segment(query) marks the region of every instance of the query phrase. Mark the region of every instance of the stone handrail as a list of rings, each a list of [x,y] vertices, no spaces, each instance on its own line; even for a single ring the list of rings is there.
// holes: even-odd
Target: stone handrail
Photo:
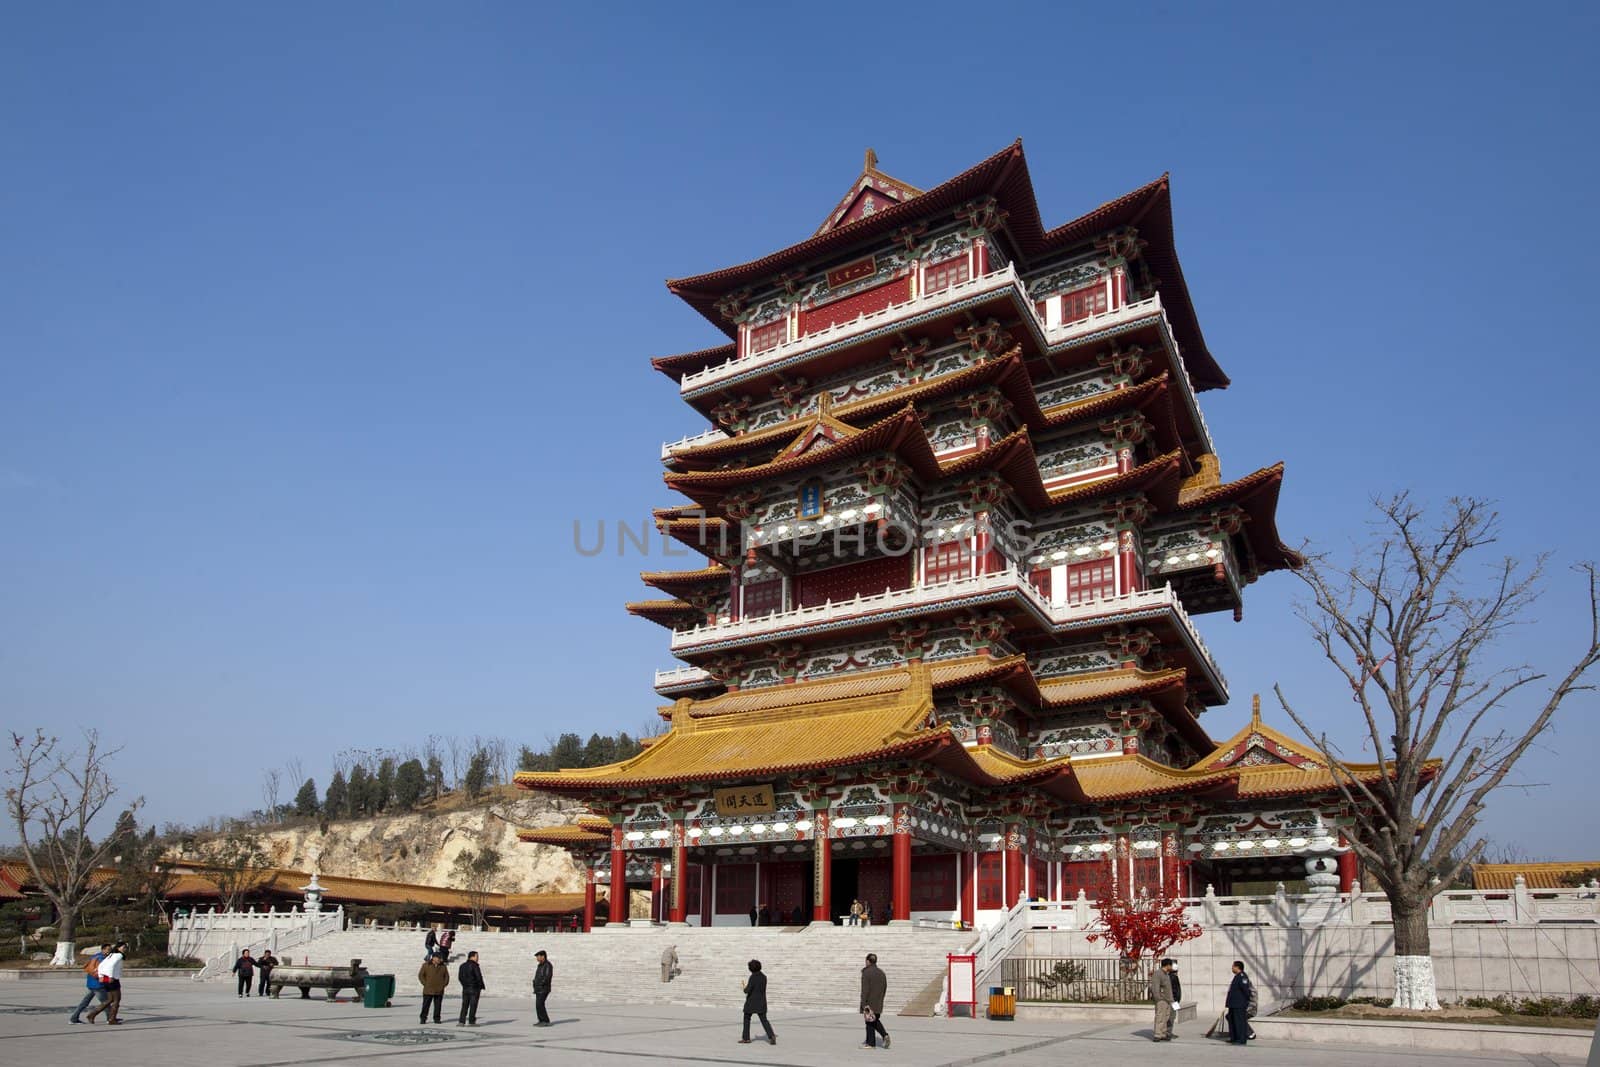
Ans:
[[[661,459],[666,460],[676,451],[724,440],[728,438],[728,433],[716,428],[712,428],[696,434],[687,435],[674,442],[663,443],[661,451]]]
[[[1009,569],[989,574],[863,596],[732,621],[701,624],[674,632],[669,646],[674,653],[708,643],[776,634],[796,626],[853,619],[881,612],[996,592],[1012,592],[1021,596],[1052,624],[1060,625],[1124,611],[1165,608],[1172,612],[1225,697],[1228,683],[1176,593],[1168,585],[1097,599],[1078,604],[1054,605],[1044,598],[1026,577]]]
[[[999,920],[984,927],[970,951],[976,957],[974,973],[979,986],[984,985],[989,976],[1018,945],[1032,928],[1031,911],[1032,906],[1025,896],[1019,896],[1018,900]]]
[[[1390,903],[1382,892],[1363,892],[1357,882],[1350,893],[1289,895],[1280,884],[1276,893],[1266,896],[1218,896],[1209,886],[1204,896],[1183,898],[1187,919],[1208,928],[1227,926],[1299,927],[1338,925],[1363,926],[1391,924]],[[1568,889],[1529,890],[1519,876],[1517,885],[1509,891],[1479,890],[1443,891],[1435,897],[1429,908],[1429,924],[1478,923],[1535,924],[1544,922],[1600,924],[1600,884]],[[1082,890],[1072,900],[1027,902],[1027,921],[1031,929],[1087,929],[1095,922],[1097,907]]]
[[[655,671],[654,685],[657,689],[666,686],[707,680],[711,677],[706,669],[692,666],[682,666],[672,669]]]
[[[889,326],[902,317],[919,313],[957,302],[972,295],[1014,287],[1019,303],[1030,310],[1038,327],[1037,317],[1018,277],[1014,264],[1008,264],[1005,268],[952,285],[931,294],[920,294],[907,301],[812,332],[752,355],[732,358],[725,362],[685,375],[680,381],[680,391],[686,394],[740,373],[783,361],[809,349],[846,339],[881,326]]]
[[[344,909],[340,907],[330,912],[302,914],[300,923],[295,928],[284,930],[272,929],[267,936],[247,943],[231,946],[228,951],[210,957],[193,977],[197,981],[213,978],[230,972],[234,961],[245,948],[257,955],[264,949],[270,949],[275,953],[303,945],[317,938],[338,932],[344,928]]]

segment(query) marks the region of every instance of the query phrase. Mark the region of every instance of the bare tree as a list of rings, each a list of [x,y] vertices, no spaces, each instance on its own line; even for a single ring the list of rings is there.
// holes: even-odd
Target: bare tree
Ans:
[[[450,788],[455,789],[460,788],[468,759],[469,761],[472,752],[459,737],[452,735],[444,739],[448,755],[449,783]]]
[[[206,876],[217,888],[223,910],[233,911],[250,895],[269,881],[274,873],[270,868],[270,858],[256,835],[240,830],[233,830],[206,848],[205,853],[209,869],[205,872]]]
[[[279,803],[282,781],[282,772],[274,767],[263,771],[261,787],[261,793],[265,806],[264,813],[268,822],[276,822],[280,821]]]
[[[1313,555],[1298,573],[1312,595],[1297,607],[1323,654],[1343,676],[1363,714],[1367,740],[1387,765],[1376,773],[1345,760],[1325,734],[1314,734],[1278,686],[1280,704],[1323,754],[1355,824],[1350,846],[1389,898],[1394,922],[1395,1007],[1438,1010],[1430,950],[1427,904],[1482,852],[1486,842],[1473,831],[1489,797],[1542,734],[1569,695],[1595,688],[1583,680],[1600,659],[1600,592],[1593,562],[1575,568],[1587,578],[1590,614],[1587,645],[1528,720],[1517,715],[1520,691],[1548,677],[1525,665],[1501,665],[1492,656],[1497,640],[1522,621],[1539,596],[1545,557],[1529,565],[1502,557],[1479,576],[1469,569],[1497,539],[1498,517],[1482,500],[1454,499],[1437,525],[1405,494],[1376,502],[1375,535],[1347,567]]]
[[[303,760],[296,755],[285,762],[284,773],[284,779],[290,786],[294,786],[298,783],[303,783],[307,777],[304,771]]]
[[[472,913],[472,919],[474,927],[482,927],[489,898],[495,891],[496,884],[504,865],[502,855],[493,847],[485,846],[476,852],[467,849],[458,854],[452,865],[451,872],[452,881],[462,889]]]
[[[74,964],[76,927],[83,910],[112,891],[116,881],[95,874],[118,846],[118,836],[112,832],[96,846],[90,835],[91,825],[104,813],[117,791],[106,766],[120,749],[101,750],[96,730],[85,731],[83,751],[62,752],[57,739],[37,730],[31,739],[12,733],[13,764],[6,773],[11,782],[6,791],[8,817],[19,835],[22,853],[37,884],[55,908],[59,922],[53,965],[64,966]],[[129,804],[125,818],[129,819],[143,804],[142,797]]]

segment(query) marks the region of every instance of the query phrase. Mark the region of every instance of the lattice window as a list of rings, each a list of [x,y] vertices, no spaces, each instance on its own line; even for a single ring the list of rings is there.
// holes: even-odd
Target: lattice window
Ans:
[[[684,903],[686,914],[699,914],[701,909],[702,872],[706,869],[701,864],[688,864],[685,871],[684,884]]]
[[[1113,596],[1115,592],[1114,564],[1111,558],[1071,564],[1067,567],[1067,603],[1073,605]]]
[[[743,588],[743,605],[742,618],[756,618],[783,611],[783,578],[747,584]]]
[[[1005,907],[1004,898],[1004,856],[1001,851],[979,853],[977,865],[977,909],[982,910],[991,910]]]
[[[781,318],[764,325],[750,328],[748,335],[748,354],[756,354],[773,348],[787,340],[787,318]]]
[[[1152,897],[1159,896],[1161,887],[1161,861],[1159,857],[1142,858],[1136,856],[1133,862],[1134,870],[1134,893],[1145,892]]]
[[[969,576],[971,572],[971,549],[965,540],[956,540],[933,546],[925,550],[924,581],[929,585]]]
[[[1051,597],[1052,568],[1046,567],[1033,570],[1029,576],[1030,583],[1047,602]]]
[[[1030,858],[1029,866],[1033,881],[1033,896],[1043,899],[1048,898],[1050,889],[1049,882],[1049,869],[1046,861],[1038,858]]]
[[[1062,895],[1064,899],[1074,899],[1081,888],[1090,902],[1109,898],[1113,892],[1108,862],[1100,859],[1067,863],[1062,864]]]
[[[1062,324],[1072,323],[1107,311],[1107,290],[1103,281],[1097,281],[1092,285],[1075,290],[1062,295]]]
[[[797,587],[796,602],[800,607],[814,607],[828,602],[839,603],[851,600],[858,594],[863,597],[878,596],[889,590],[909,588],[910,582],[910,556],[889,556],[802,574],[796,580]]]
[[[957,856],[953,854],[912,856],[911,873],[911,907],[913,911],[952,911],[958,906],[957,893]]]
[[[935,293],[969,280],[971,276],[968,256],[964,254],[926,267],[924,293]]]

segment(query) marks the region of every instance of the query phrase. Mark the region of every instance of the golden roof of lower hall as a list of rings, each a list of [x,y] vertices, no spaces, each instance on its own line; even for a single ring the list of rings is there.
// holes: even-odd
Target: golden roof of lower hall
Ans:
[[[729,693],[703,700],[683,698],[670,705],[671,730],[633,758],[608,766],[518,773],[515,783],[524,788],[579,795],[634,788],[768,778],[904,759],[935,764],[957,777],[982,786],[1027,785],[1072,802],[1085,803],[1179,793],[1209,792],[1226,796],[1262,798],[1337,791],[1333,774],[1321,766],[1267,765],[1222,765],[1216,752],[1192,768],[1173,768],[1139,755],[1020,758],[992,746],[966,747],[933,715],[932,690],[977,679],[1028,673],[1021,656],[996,661],[980,657],[931,665],[917,663],[885,670]],[[1120,670],[1036,684],[1048,703],[1072,707],[1129,696],[1178,692],[1184,684],[1182,671]],[[528,840],[585,842],[602,831],[565,829]],[[1376,780],[1385,770],[1377,764],[1346,768],[1358,780]]]
[[[1600,859],[1588,861],[1522,863],[1475,863],[1471,865],[1474,888],[1481,890],[1513,890],[1517,876],[1521,874],[1527,889],[1550,889],[1571,887],[1579,877],[1595,877],[1591,872],[1600,871]]]
[[[470,910],[472,905],[467,892],[454,888],[352,878],[317,873],[326,902],[373,905],[415,903],[448,910]],[[485,898],[486,910],[494,914],[565,914],[583,909],[583,893],[508,894],[491,892]],[[207,900],[220,898],[220,892],[207,867],[200,864],[172,864],[172,869],[178,872],[164,897],[173,900]],[[299,897],[312,875],[307,872],[278,868],[264,868],[253,895]]]

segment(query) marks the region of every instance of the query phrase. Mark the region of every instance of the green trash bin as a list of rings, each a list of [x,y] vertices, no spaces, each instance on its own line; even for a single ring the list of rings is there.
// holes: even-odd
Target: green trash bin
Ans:
[[[396,988],[396,976],[391,974],[381,975],[368,974],[363,983],[363,1005],[367,1008],[382,1008],[389,1007]]]

